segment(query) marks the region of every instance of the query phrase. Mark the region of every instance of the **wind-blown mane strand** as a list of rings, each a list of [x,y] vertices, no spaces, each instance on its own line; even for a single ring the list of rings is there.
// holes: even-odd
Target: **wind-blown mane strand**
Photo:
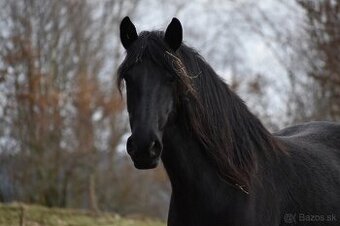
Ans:
[[[139,36],[138,40],[135,41],[129,50],[123,62],[118,69],[117,84],[119,91],[121,91],[122,85],[122,80],[125,72],[131,67],[135,64],[141,62],[144,56],[150,57],[153,62],[158,65],[163,67],[172,72],[172,75],[176,76],[179,81],[182,88],[188,92],[192,95],[194,95],[195,91],[192,86],[188,72],[187,73],[186,68],[181,61],[168,47],[163,40],[164,35],[164,31],[151,31],[153,32],[143,31]]]

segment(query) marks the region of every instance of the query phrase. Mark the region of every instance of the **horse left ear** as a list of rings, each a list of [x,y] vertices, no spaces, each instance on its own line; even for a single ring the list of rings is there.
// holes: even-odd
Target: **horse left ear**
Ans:
[[[134,25],[131,21],[129,17],[126,16],[121,22],[120,27],[120,34],[121,42],[125,49],[128,49],[132,43],[136,40],[137,40],[138,36],[136,29]]]
[[[164,39],[165,41],[173,51],[176,51],[180,46],[182,42],[183,36],[182,26],[180,21],[176,18],[173,18],[171,22],[168,26],[165,33]]]

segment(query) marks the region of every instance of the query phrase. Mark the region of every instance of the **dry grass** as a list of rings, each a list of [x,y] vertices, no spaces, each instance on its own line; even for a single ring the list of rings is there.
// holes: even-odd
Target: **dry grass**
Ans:
[[[165,226],[165,224],[159,221],[155,221],[148,219],[139,220],[135,219],[123,218],[116,214],[104,213],[96,214],[86,211],[67,209],[49,208],[33,205],[26,205],[15,203],[7,205],[3,204],[0,205],[0,226]]]

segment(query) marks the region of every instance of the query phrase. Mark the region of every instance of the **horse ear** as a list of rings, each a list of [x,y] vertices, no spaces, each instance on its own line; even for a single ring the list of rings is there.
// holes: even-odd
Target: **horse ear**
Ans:
[[[120,36],[121,42],[125,49],[127,49],[138,37],[135,26],[133,24],[128,16],[127,16],[121,21],[120,28]]]
[[[173,51],[176,51],[180,46],[182,42],[183,36],[182,26],[180,21],[176,18],[173,18],[171,22],[168,26],[165,33],[164,39],[165,41]]]

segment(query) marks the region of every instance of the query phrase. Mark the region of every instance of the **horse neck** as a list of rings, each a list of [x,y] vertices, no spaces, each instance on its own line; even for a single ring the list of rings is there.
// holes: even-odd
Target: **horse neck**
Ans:
[[[204,148],[196,138],[180,122],[168,127],[164,132],[163,139],[164,151],[163,149],[162,159],[164,166],[168,174],[172,187],[173,192],[179,196],[183,195],[190,199],[194,198],[198,201],[201,197],[205,198],[213,193],[215,198],[219,197],[218,193],[225,198],[230,197],[235,197],[235,195],[244,195],[236,186],[223,180],[220,176],[216,168],[206,155]]]

